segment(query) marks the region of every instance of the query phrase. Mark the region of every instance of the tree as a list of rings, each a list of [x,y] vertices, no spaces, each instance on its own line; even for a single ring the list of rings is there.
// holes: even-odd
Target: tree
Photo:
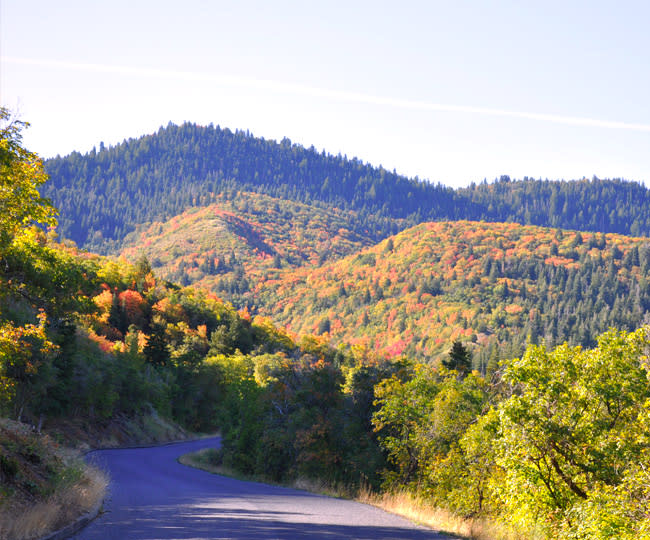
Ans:
[[[325,317],[318,323],[317,334],[322,335],[320,334],[329,333],[331,330],[331,325],[329,317]]]
[[[433,402],[439,390],[440,383],[434,372],[422,367],[415,376],[404,383],[397,375],[382,381],[375,388],[376,404],[379,408],[373,415],[372,422],[381,446],[386,453],[388,462],[391,466],[391,470],[385,473],[385,481],[388,487],[399,486],[417,485],[421,482],[423,474],[421,463],[423,457],[422,445],[425,440],[421,435],[422,431],[426,431],[427,420],[433,409]]]
[[[471,352],[463,345],[461,341],[457,340],[453,343],[451,350],[449,352],[447,357],[442,359],[442,364],[445,368],[456,371],[461,375],[467,375],[471,370]]]
[[[20,421],[24,411],[31,406],[38,408],[40,402],[45,395],[49,386],[54,382],[51,371],[52,353],[56,350],[56,346],[48,338],[45,333],[46,316],[42,313],[38,325],[15,326],[10,322],[0,323],[0,412],[7,412],[12,411],[16,418]]]
[[[37,188],[47,180],[41,161],[35,154],[22,147],[22,129],[29,125],[12,117],[8,109],[1,107],[0,112],[0,255],[18,233],[31,224],[56,225],[56,212],[49,200],[40,196]]]
[[[165,366],[168,364],[170,357],[170,353],[167,344],[167,340],[165,334],[165,327],[164,322],[156,321],[151,324],[151,331],[143,351],[145,357],[148,362],[155,366]]]
[[[576,527],[576,509],[591,504],[593,513],[606,510],[593,504],[599,494],[618,489],[628,476],[628,470],[642,459],[641,468],[648,468],[647,442],[650,432],[647,420],[650,397],[646,351],[648,345],[647,328],[631,334],[612,330],[600,336],[597,349],[584,350],[563,345],[549,352],[544,347],[531,345],[521,359],[513,361],[506,369],[504,380],[511,385],[512,396],[499,406],[502,433],[500,463],[506,471],[503,495],[507,512],[514,521],[549,523],[551,536],[559,537],[558,527]],[[609,537],[621,537],[615,529]]]

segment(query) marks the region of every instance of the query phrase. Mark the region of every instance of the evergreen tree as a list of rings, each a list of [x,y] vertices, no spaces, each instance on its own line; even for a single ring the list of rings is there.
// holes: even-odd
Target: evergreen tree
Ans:
[[[164,366],[168,364],[170,358],[170,354],[167,345],[168,341],[165,334],[165,327],[160,323],[155,323],[151,325],[151,332],[143,351],[146,359],[149,363],[155,366]]]
[[[472,361],[471,357],[471,353],[463,344],[460,340],[455,340],[449,353],[447,357],[443,358],[442,363],[445,368],[457,371],[462,376],[468,374],[471,370]]]

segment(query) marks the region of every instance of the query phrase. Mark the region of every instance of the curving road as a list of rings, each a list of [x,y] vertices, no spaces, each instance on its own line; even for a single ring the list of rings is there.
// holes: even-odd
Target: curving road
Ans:
[[[74,538],[81,540],[155,540],[254,539],[381,539],[452,540],[448,537],[415,525],[405,519],[385,512],[374,507],[350,501],[315,495],[307,492],[251,482],[245,482],[211,474],[181,465],[176,460],[181,454],[219,445],[219,437],[152,448],[105,450],[94,452],[90,457],[111,475],[110,493],[102,514]]]

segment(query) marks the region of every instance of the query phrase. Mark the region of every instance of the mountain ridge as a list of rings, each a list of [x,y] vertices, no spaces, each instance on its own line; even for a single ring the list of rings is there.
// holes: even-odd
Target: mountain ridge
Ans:
[[[209,205],[219,194],[253,191],[288,200],[356,212],[377,241],[399,231],[394,219],[402,220],[402,228],[426,221],[465,219],[495,221],[515,221],[520,223],[600,232],[639,235],[650,235],[650,192],[641,184],[620,179],[608,180],[550,181],[527,178],[515,181],[504,175],[497,181],[456,189],[397,174],[361,161],[294,144],[288,139],[277,142],[254,137],[250,133],[188,123],[178,126],[171,124],[153,134],[125,141],[112,147],[50,159],[44,163],[51,180],[43,188],[43,193],[61,210],[60,233],[83,247],[104,253],[118,253],[124,238],[140,224],[163,221],[192,207]]]

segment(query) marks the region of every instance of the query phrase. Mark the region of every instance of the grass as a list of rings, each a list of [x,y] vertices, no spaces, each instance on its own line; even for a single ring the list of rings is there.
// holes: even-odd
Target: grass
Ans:
[[[106,474],[97,468],[84,466],[83,471],[75,481],[56,488],[53,494],[42,501],[27,505],[18,505],[0,510],[0,537],[4,540],[25,540],[39,538],[72,522],[77,518],[97,507],[104,498],[108,482]]]
[[[299,478],[294,480],[289,484],[282,484],[273,481],[267,478],[256,475],[246,475],[232,468],[220,464],[219,450],[209,448],[183,455],[178,460],[181,464],[203,470],[211,473],[225,476],[239,480],[245,481],[260,482],[272,485],[280,485],[284,487],[289,487],[331,497],[353,499],[354,495],[351,491],[343,486],[333,486],[324,481],[305,478]]]
[[[87,465],[79,458],[79,453],[61,446],[49,436],[35,433],[30,426],[5,419],[0,419],[0,508],[0,538],[4,540],[24,540],[38,538],[69,523],[100,504],[104,497],[108,481],[106,475],[98,469]]]
[[[181,464],[199,469],[214,474],[226,476],[240,480],[247,481],[259,481],[259,478],[257,478],[245,475],[233,469],[220,465],[214,464],[219,461],[218,456],[218,450],[212,448],[208,448],[180,456],[178,460]]]
[[[503,524],[484,518],[463,518],[443,509],[433,506],[425,500],[406,492],[375,494],[363,489],[356,499],[357,501],[379,507],[387,511],[407,518],[436,530],[474,540],[536,540],[535,536],[530,533],[520,533],[515,531]]]

